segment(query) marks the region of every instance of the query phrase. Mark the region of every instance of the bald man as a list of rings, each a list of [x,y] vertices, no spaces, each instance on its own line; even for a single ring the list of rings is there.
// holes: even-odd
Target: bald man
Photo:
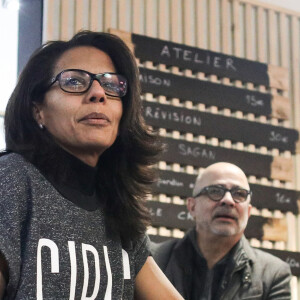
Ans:
[[[153,255],[159,265],[176,288],[186,300],[215,300],[220,299],[224,300],[259,299],[290,299],[290,266],[276,257],[250,246],[244,235],[251,209],[251,193],[246,175],[240,168],[230,163],[221,162],[208,166],[196,179],[193,196],[187,199],[187,207],[195,222],[195,227],[186,233],[183,239],[169,241],[153,246]]]

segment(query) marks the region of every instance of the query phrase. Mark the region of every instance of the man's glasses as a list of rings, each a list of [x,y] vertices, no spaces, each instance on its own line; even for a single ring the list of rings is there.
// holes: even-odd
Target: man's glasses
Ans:
[[[230,192],[231,195],[233,200],[237,203],[244,202],[248,199],[248,195],[252,196],[252,192],[249,190],[244,189],[237,187],[231,188],[233,189],[228,189],[222,186],[216,185],[212,185],[203,188],[200,191],[194,198],[198,197],[202,195],[207,195],[211,200],[216,201],[220,201],[224,196],[226,192]]]
[[[52,78],[49,88],[57,81],[59,82],[59,85],[62,90],[69,93],[83,93],[89,90],[94,80],[97,80],[106,93],[104,94],[114,97],[124,97],[127,92],[127,81],[125,77],[119,74],[109,72],[105,73],[94,74],[84,70],[76,69],[67,69],[59,73],[56,77]]]

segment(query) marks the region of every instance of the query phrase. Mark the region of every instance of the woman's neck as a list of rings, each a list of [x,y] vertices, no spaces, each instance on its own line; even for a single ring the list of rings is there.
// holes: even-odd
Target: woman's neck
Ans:
[[[62,145],[60,145],[62,149],[69,153],[75,157],[80,160],[84,163],[92,167],[96,167],[99,160],[99,158],[101,154],[99,154],[99,151],[90,151],[74,149],[67,148]]]

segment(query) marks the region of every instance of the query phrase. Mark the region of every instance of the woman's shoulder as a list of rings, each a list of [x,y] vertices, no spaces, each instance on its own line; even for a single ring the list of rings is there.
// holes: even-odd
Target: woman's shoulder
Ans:
[[[0,153],[0,167],[4,167],[7,165],[11,165],[9,166],[21,164],[26,164],[26,160],[23,157],[23,156],[17,153],[13,152],[6,152],[4,151]]]
[[[21,155],[14,153],[11,153],[0,156],[0,201],[1,217],[3,220],[5,215],[17,217],[20,213],[25,214],[26,208],[26,202],[30,193],[30,186],[29,173],[27,165],[29,164]]]
[[[21,155],[20,154],[11,152],[12,153],[8,153],[0,154],[0,179],[1,183],[9,182],[13,181],[16,182],[20,182],[24,179],[29,176],[30,173],[35,172],[36,168]]]

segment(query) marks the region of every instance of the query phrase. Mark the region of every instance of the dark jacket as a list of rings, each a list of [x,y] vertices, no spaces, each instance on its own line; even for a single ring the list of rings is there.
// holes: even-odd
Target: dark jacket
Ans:
[[[237,300],[246,299],[257,300],[266,299],[271,300],[275,299],[286,300],[291,299],[289,282],[291,274],[289,265],[273,255],[251,247],[245,237],[242,237],[232,255],[233,267],[230,271],[226,271],[220,283],[221,295],[221,300]],[[176,239],[158,244],[153,244],[152,251],[154,258],[171,282],[186,300],[190,300],[192,277],[192,257],[195,253],[190,236],[193,232],[192,230],[187,233],[183,239],[177,240]]]

